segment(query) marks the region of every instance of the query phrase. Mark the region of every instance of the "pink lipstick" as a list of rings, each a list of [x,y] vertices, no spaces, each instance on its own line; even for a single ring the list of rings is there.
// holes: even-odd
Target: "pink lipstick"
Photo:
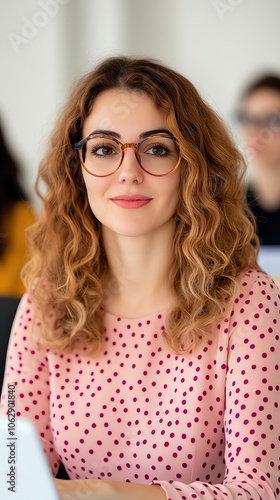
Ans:
[[[110,199],[117,205],[119,207],[132,209],[140,208],[148,204],[152,199],[145,196],[138,194],[140,195],[124,195],[114,196],[116,197]]]

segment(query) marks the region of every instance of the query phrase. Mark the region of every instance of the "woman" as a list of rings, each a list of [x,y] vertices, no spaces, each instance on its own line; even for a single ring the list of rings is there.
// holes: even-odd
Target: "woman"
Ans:
[[[27,198],[21,185],[19,179],[19,168],[11,154],[4,138],[1,125],[0,128],[0,156],[1,160],[0,179],[0,295],[20,297],[24,294],[25,290],[19,274],[27,259],[27,251],[24,231],[26,227],[34,223],[34,214],[27,201]]]
[[[18,415],[30,416],[36,424],[54,474],[62,459],[71,481],[55,480],[61,498],[80,498],[82,494],[92,499],[121,499],[250,498],[278,499],[279,434],[275,424],[279,401],[277,392],[279,351],[276,324],[279,318],[278,291],[273,282],[256,267],[257,240],[242,188],[243,161],[218,118],[202,100],[190,82],[173,70],[149,60],[115,57],[106,60],[81,80],[70,97],[51,139],[49,151],[40,169],[39,180],[47,185],[42,216],[30,233],[32,257],[23,274],[28,292],[19,308],[10,343],[2,401],[5,411],[7,383],[18,383]]]

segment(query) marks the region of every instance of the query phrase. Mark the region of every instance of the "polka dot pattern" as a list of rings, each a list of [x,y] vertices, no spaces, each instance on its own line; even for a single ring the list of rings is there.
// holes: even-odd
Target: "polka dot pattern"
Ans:
[[[20,304],[10,340],[2,399],[2,413],[6,407],[6,384],[17,383],[17,413],[34,419],[54,475],[62,459],[70,478],[100,478],[160,485],[170,500],[192,498],[280,499],[279,486],[279,290],[265,274],[255,271],[249,271],[240,278],[240,288],[228,317],[214,327],[212,340],[193,353],[183,356],[174,354],[166,345],[162,336],[166,314],[153,314],[148,317],[130,320],[107,313],[104,320],[104,347],[102,353],[93,358],[88,356],[84,347],[83,353],[59,354],[49,350],[39,351],[34,340],[40,332],[40,323],[35,324],[32,336],[30,327],[34,324],[31,300],[25,295]]]

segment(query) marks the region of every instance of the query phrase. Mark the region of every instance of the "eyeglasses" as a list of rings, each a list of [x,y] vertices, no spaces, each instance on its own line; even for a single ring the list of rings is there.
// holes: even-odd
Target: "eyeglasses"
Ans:
[[[272,113],[262,116],[251,116],[244,112],[239,112],[236,116],[238,123],[244,127],[253,126],[257,128],[268,128],[274,131],[280,131],[280,113]]]
[[[115,138],[107,135],[99,134],[90,134],[89,136],[75,144],[75,149],[78,151],[82,167],[90,174],[97,177],[106,177],[115,173],[121,166],[124,156],[124,150],[130,148],[134,149],[136,158],[141,168],[147,173],[154,176],[163,176],[171,174],[179,166],[181,159],[179,148],[175,137],[163,134],[159,134],[150,136],[137,143],[122,143]]]

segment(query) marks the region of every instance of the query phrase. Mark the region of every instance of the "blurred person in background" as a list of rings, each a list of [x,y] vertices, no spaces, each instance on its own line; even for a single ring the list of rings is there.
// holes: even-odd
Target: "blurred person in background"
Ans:
[[[245,151],[249,164],[247,199],[257,221],[257,229],[261,245],[280,245],[280,75],[265,75],[251,83],[245,90],[242,96],[237,116],[243,134]]]
[[[29,202],[19,180],[20,169],[9,149],[5,140],[1,124],[0,125],[0,155],[1,159],[0,176],[0,295],[20,297],[24,294],[24,288],[20,276],[21,269],[25,263],[27,256],[26,242],[24,232],[25,228],[34,222],[35,217]]]

